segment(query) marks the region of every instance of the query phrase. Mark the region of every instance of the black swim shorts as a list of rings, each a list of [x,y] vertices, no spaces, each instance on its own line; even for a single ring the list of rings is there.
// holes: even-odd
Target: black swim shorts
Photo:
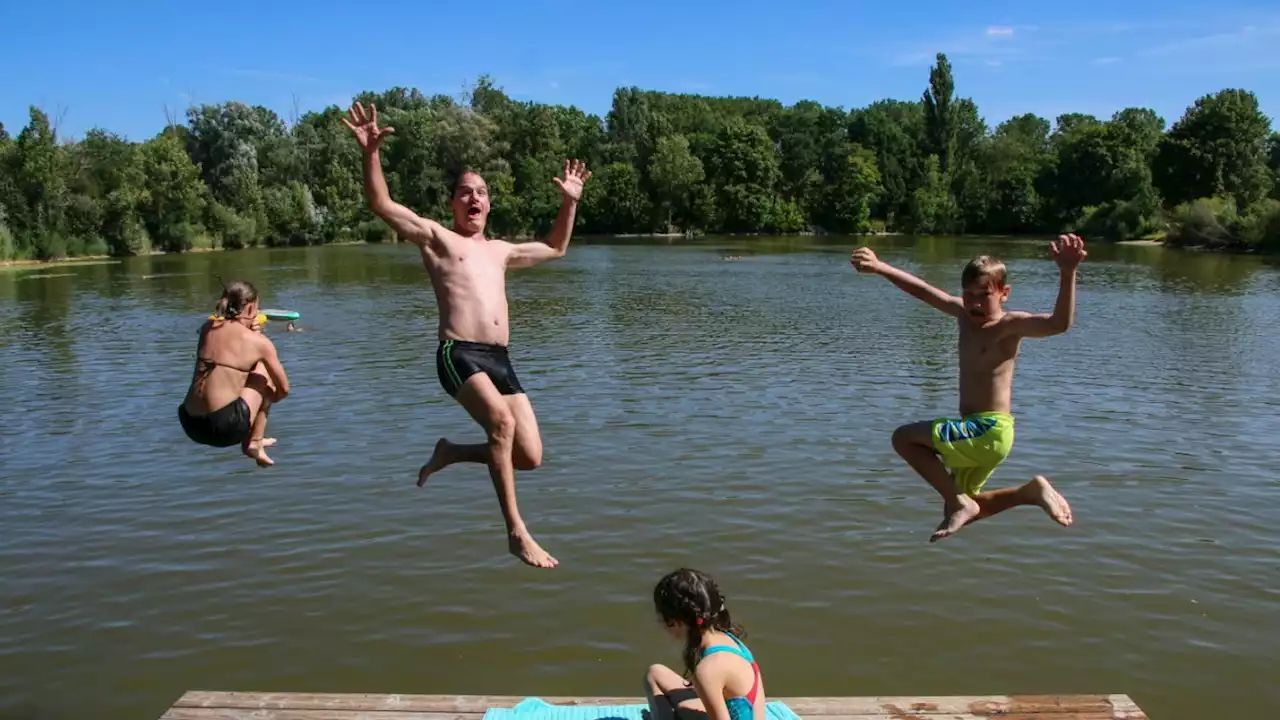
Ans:
[[[188,437],[196,443],[221,448],[242,444],[251,434],[250,410],[244,398],[238,399],[204,416],[194,416],[188,413],[184,406],[180,405],[178,411],[179,420]]]
[[[512,395],[525,393],[511,364],[506,346],[454,340],[447,340],[439,344],[436,355],[437,373],[442,386],[450,396],[454,397],[468,378],[475,373],[484,372],[491,380],[502,395]]]

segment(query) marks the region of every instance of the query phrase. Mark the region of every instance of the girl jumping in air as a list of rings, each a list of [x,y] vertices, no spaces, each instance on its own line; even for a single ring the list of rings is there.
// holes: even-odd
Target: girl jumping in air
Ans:
[[[220,448],[240,445],[244,454],[262,466],[274,464],[264,450],[275,443],[274,439],[264,437],[269,407],[289,393],[289,383],[274,345],[258,327],[258,291],[249,282],[234,282],[225,286],[213,316],[205,322],[200,331],[193,378],[186,397],[178,409],[178,419],[188,437],[197,443]]]
[[[684,676],[661,664],[651,665],[646,678],[646,693],[652,720],[763,720],[766,712],[765,692],[759,668],[747,647],[740,641],[741,629],[733,624],[723,596],[712,578],[697,570],[681,569],[667,575],[656,586],[654,592],[655,609],[669,636],[684,641]]]

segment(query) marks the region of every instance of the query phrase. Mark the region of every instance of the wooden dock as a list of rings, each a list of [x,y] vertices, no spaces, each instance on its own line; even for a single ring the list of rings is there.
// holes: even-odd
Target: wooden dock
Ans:
[[[272,693],[188,691],[162,716],[162,720],[480,720],[488,708],[511,708],[525,698],[518,696]],[[784,703],[804,720],[972,720],[999,717],[1003,720],[1148,720],[1147,716],[1127,695],[1017,695],[974,697],[790,697],[768,698]],[[541,697],[550,704],[589,706],[645,704],[643,698],[601,697]]]

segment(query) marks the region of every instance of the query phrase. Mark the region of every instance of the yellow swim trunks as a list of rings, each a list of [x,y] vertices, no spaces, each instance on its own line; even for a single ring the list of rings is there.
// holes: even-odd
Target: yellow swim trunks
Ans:
[[[981,412],[971,414],[959,419],[938,419],[933,421],[931,429],[933,447],[940,455],[943,463],[952,473],[958,489],[970,496],[978,494],[996,467],[1006,459],[1011,450],[1014,438],[1014,419],[1011,414],[1003,412]]]

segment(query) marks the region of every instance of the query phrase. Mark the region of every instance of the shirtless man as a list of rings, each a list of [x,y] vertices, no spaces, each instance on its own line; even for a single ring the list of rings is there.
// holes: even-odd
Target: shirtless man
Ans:
[[[506,268],[524,268],[565,256],[584,184],[591,176],[584,163],[566,160],[563,178],[552,178],[564,195],[552,232],[542,241],[516,244],[485,238],[484,231],[490,204],[488,188],[480,174],[468,172],[458,179],[451,202],[453,217],[452,229],[420,216],[391,199],[382,173],[378,149],[383,139],[394,133],[393,127],[377,127],[376,106],[367,111],[357,102],[343,120],[362,148],[365,194],[373,212],[419,249],[440,309],[436,363],[440,384],[486,431],[488,443],[456,444],[440,437],[430,459],[419,471],[418,484],[420,488],[431,474],[459,461],[487,464],[506,523],[510,552],[529,565],[541,568],[555,568],[559,562],[536,543],[518,512],[514,470],[533,470],[542,463],[542,444],[535,414],[506,353],[509,333],[505,277]]]
[[[879,274],[909,294],[956,318],[959,326],[960,419],[938,419],[904,425],[895,430],[891,439],[898,454],[944,498],[944,519],[931,538],[931,542],[952,535],[967,524],[1019,505],[1037,505],[1059,524],[1069,526],[1073,521],[1069,504],[1042,475],[1019,487],[982,492],[985,482],[1011,451],[1014,435],[1011,399],[1015,360],[1023,338],[1048,337],[1066,332],[1073,323],[1077,266],[1086,256],[1083,240],[1074,235],[1063,235],[1050,245],[1050,252],[1060,269],[1060,290],[1052,315],[1003,310],[1010,292],[1004,263],[984,255],[969,262],[962,272],[963,298],[957,298],[883,262],[867,247],[852,252],[851,263],[859,272]]]

